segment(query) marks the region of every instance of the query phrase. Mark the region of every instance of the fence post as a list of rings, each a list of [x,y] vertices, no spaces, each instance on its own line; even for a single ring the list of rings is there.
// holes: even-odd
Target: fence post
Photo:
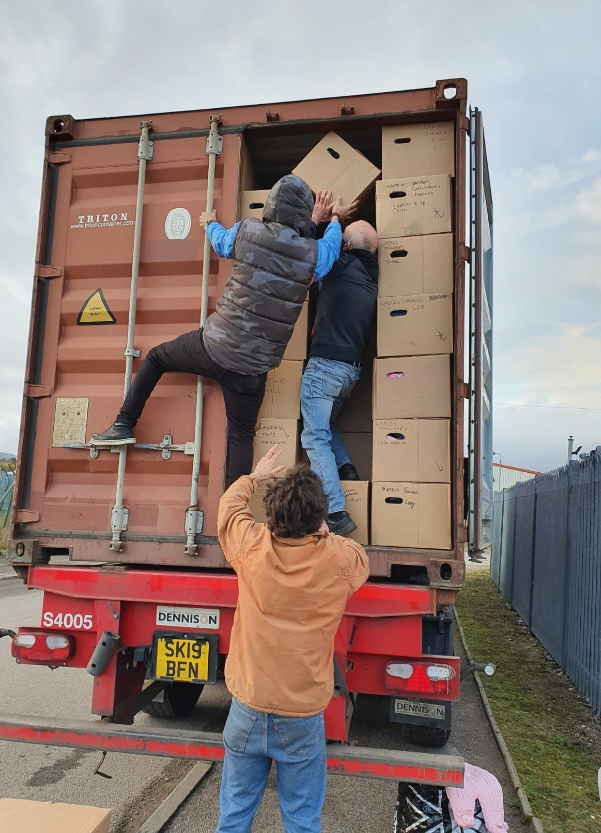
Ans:
[[[572,491],[573,487],[572,482],[572,472],[573,466],[577,466],[578,462],[572,461],[567,464],[567,481],[566,514],[565,554],[564,585],[563,614],[562,641],[561,651],[562,661],[562,670],[566,671],[567,667],[567,655],[566,650],[568,642],[569,624],[569,608],[570,592],[571,570],[570,560],[571,552],[571,527]]]
[[[505,513],[505,488],[502,489],[501,508],[501,524],[500,535],[499,554],[497,568],[497,577],[496,586],[500,591],[500,579],[502,571],[503,547],[503,541]]]
[[[537,515],[537,481],[535,476],[534,481],[534,495],[533,518],[532,546],[531,569],[530,593],[529,604],[529,616],[528,627],[532,632],[533,618],[535,580],[536,552],[536,537]]]

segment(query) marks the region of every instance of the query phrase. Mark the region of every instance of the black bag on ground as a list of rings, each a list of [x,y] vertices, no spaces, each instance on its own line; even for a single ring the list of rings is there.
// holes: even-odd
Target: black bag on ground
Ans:
[[[476,800],[475,811],[475,825],[468,829],[459,827],[454,820],[445,789],[441,787],[424,784],[417,784],[399,783],[397,804],[393,828],[393,833],[488,833],[483,817],[480,805]]]

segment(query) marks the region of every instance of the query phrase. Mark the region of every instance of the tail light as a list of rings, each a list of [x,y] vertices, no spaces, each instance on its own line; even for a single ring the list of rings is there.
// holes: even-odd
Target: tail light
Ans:
[[[21,631],[13,639],[11,649],[12,656],[18,660],[26,660],[30,662],[37,662],[43,664],[60,664],[69,659],[73,652],[74,646],[74,640],[70,635],[56,634],[46,632],[34,631],[25,632]]]
[[[402,691],[406,693],[423,694],[450,693],[452,681],[457,677],[453,666],[440,663],[433,664],[417,663],[389,663],[386,669],[386,684],[389,688]]]

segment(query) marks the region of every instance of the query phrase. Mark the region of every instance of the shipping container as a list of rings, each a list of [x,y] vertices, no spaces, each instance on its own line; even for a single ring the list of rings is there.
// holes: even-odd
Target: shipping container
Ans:
[[[448,546],[436,548],[369,546],[371,581],[350,602],[337,638],[336,655],[343,685],[326,713],[328,738],[347,742],[355,692],[391,696],[391,719],[405,721],[399,702],[434,701],[443,705],[458,697],[458,659],[453,657],[450,610],[464,579],[464,553],[468,530],[464,518],[464,412],[471,386],[465,379],[465,298],[471,266],[473,294],[482,282],[481,247],[485,238],[487,264],[492,256],[492,209],[479,111],[467,110],[467,81],[449,78],[428,89],[199,111],[81,120],[63,114],[47,120],[43,187],[9,560],[30,585],[45,590],[42,627],[54,633],[71,631],[75,648],[61,665],[85,667],[106,630],[116,631],[141,661],[134,674],[119,651],[109,658],[105,672],[96,678],[92,711],[131,723],[147,664],[150,669],[160,607],[218,609],[218,622],[207,626],[221,660],[227,652],[237,584],[215,537],[217,508],[224,486],[226,442],[224,404],[219,386],[209,380],[202,386],[197,408],[197,378],[183,374],[166,374],[151,397],[136,430],[136,444],[124,450],[93,447],[88,439],[111,424],[122,402],[125,378],[154,345],[199,326],[203,303],[213,311],[232,267],[211,252],[197,218],[211,204],[226,228],[250,210],[279,178],[294,169],[332,130],[380,170],[395,164],[394,126],[411,131],[431,125],[445,140],[445,178],[451,182],[451,220],[445,234],[452,257],[451,297],[452,337],[444,359],[450,392],[450,472],[451,518]],[[409,658],[414,668],[442,657],[450,670],[448,685],[412,689],[387,675],[388,663]],[[451,711],[422,720],[404,706],[415,729],[433,729],[437,740],[447,737]],[[473,198],[490,206],[486,235],[482,235],[483,213],[473,217],[472,236],[466,237],[467,187],[471,184]],[[489,476],[479,432],[472,431],[470,457],[476,477]],[[374,183],[361,200],[360,217],[376,222]],[[425,167],[406,176],[437,174],[415,149],[413,164]],[[475,398],[483,394],[472,378],[472,421],[479,419]],[[78,566],[55,566],[52,558],[68,555]],[[471,350],[481,350],[481,328],[472,332]],[[347,416],[343,431],[366,431]],[[475,171],[466,180],[470,140]],[[469,513],[479,519],[476,488]],[[365,391],[373,370],[371,362],[364,367]],[[486,344],[487,372],[491,369],[490,345]],[[493,323],[488,309],[487,338]]]

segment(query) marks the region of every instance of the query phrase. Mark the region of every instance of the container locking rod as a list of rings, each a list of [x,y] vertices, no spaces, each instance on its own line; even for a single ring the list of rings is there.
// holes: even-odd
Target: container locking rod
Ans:
[[[195,541],[195,536],[202,531],[204,515],[198,508],[198,484],[200,469],[200,458],[203,418],[203,400],[204,386],[202,377],[198,377],[197,381],[193,463],[190,504],[185,516],[185,526],[186,540],[185,553],[191,555],[197,555],[198,547]],[[218,131],[220,117],[216,115],[211,115],[209,134],[206,141],[206,154],[208,158],[208,165],[206,211],[210,213],[213,209],[214,184],[215,180],[216,157],[222,154],[223,138]],[[210,239],[205,235],[203,255],[202,284],[200,320],[200,327],[203,327],[207,317],[210,273]]]
[[[149,140],[150,121],[142,121],[140,138],[138,146],[138,157],[139,163],[133,248],[127,340],[127,345],[124,352],[125,362],[124,399],[128,394],[131,384],[134,358],[140,357],[140,351],[135,348],[134,343],[137,302],[137,294],[141,241],[146,165],[153,156],[153,142]],[[127,446],[123,445],[119,450],[119,455],[115,502],[112,512],[112,521],[111,526],[112,538],[108,548],[119,553],[124,549],[120,534],[127,528],[128,512],[123,506],[124,483],[126,466]]]

